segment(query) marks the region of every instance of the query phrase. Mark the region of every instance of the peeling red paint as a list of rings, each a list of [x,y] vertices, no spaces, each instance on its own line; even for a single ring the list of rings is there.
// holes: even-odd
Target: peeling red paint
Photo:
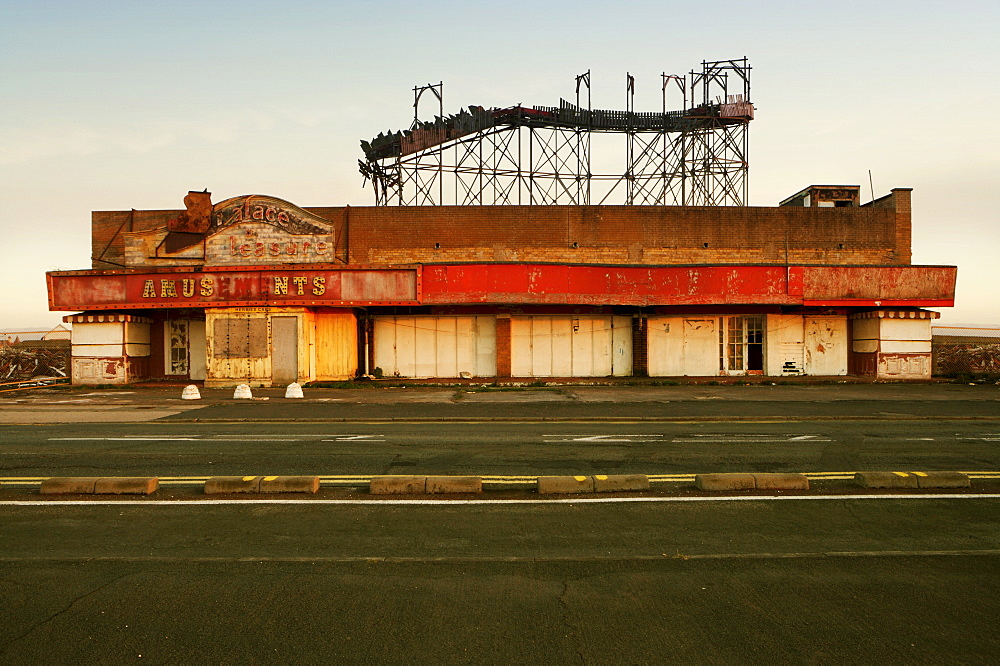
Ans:
[[[349,267],[341,269],[288,270],[279,266],[213,270],[56,272],[48,274],[51,310],[139,309],[244,305],[390,305],[553,304],[663,306],[676,305],[799,305],[832,307],[953,306],[956,268],[944,266],[890,266],[626,266],[476,263],[400,268]]]

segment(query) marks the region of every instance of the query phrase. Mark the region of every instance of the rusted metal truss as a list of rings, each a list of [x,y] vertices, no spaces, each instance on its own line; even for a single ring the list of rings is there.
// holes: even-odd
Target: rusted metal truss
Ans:
[[[442,83],[414,88],[414,120],[409,130],[381,134],[369,142],[361,141],[365,159],[359,161],[360,173],[374,186],[376,205],[584,205],[595,204],[745,206],[748,198],[748,126],[754,115],[750,98],[750,67],[746,59],[704,62],[701,69],[684,76],[662,74],[663,107],[659,113],[634,111],[635,79],[626,75],[626,108],[623,112],[590,108],[590,71],[576,78],[576,103],[560,100],[559,107],[513,107],[498,109],[470,107],[445,118]],[[438,113],[431,122],[418,120],[421,97],[429,91],[437,101]],[[668,111],[668,96],[681,95],[681,110]],[[619,162],[624,151],[624,168],[603,168],[608,161]]]

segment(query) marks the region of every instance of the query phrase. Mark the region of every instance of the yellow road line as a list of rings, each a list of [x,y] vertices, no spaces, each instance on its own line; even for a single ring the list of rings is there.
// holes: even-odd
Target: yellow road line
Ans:
[[[515,485],[536,483],[540,475],[481,475],[483,483],[495,485]],[[319,480],[325,484],[360,484],[369,483],[372,477],[386,475],[320,475]],[[650,483],[693,482],[696,476],[695,472],[684,474],[647,474]],[[185,485],[205,483],[211,476],[175,476],[158,478],[161,485]],[[852,480],[857,472],[848,472],[805,472],[805,476],[813,480]],[[52,477],[43,477],[39,476],[21,477],[0,477],[0,485],[15,485],[38,484]],[[958,471],[972,479],[986,480],[991,479],[1000,479],[1000,470]],[[928,472],[892,472],[900,476],[912,474],[919,476],[926,476]],[[244,479],[251,480],[257,476],[245,476]],[[593,475],[602,478],[608,475]],[[579,479],[586,476],[574,475]],[[267,479],[277,478],[269,475]]]

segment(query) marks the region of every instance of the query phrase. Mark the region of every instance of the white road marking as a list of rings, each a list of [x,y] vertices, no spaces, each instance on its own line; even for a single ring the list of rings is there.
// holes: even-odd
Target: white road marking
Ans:
[[[832,442],[831,438],[825,438],[819,435],[795,435],[791,434],[785,435],[763,434],[694,434],[674,438],[671,442],[678,443],[780,443],[803,442],[809,443],[814,442]]]
[[[385,435],[342,435],[331,439],[324,439],[320,441],[327,442],[361,441],[385,441]]]
[[[584,442],[622,442],[645,441],[655,438],[663,438],[662,434],[638,434],[634,435],[618,434],[613,435],[591,435],[587,436],[567,435],[543,435],[546,441],[556,442],[561,441]]]

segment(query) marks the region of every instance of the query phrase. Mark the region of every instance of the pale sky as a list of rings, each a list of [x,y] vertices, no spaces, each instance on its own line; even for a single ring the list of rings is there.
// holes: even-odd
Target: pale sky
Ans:
[[[809,184],[859,184],[867,201],[869,168],[877,197],[896,187],[913,187],[913,263],[959,265],[956,308],[943,308],[940,323],[1000,324],[1000,235],[995,184],[1000,165],[997,31],[1000,2],[957,0],[949,3],[893,0],[829,3],[764,0],[756,2],[525,1],[326,2],[288,0],[279,3],[214,1],[118,2],[0,0],[0,198],[6,210],[0,220],[0,328],[55,325],[63,314],[47,311],[44,271],[90,268],[90,211],[180,208],[186,191],[209,188],[215,202],[242,194],[270,194],[302,206],[372,205],[375,199],[358,174],[359,141],[410,123],[413,86],[443,80],[446,113],[464,106],[556,105],[560,97],[574,98],[574,76],[591,69],[594,108],[623,109],[625,72],[636,77],[636,111],[660,109],[660,72],[684,74],[702,61],[749,57],[757,116],[750,128],[750,205],[772,205]]]

